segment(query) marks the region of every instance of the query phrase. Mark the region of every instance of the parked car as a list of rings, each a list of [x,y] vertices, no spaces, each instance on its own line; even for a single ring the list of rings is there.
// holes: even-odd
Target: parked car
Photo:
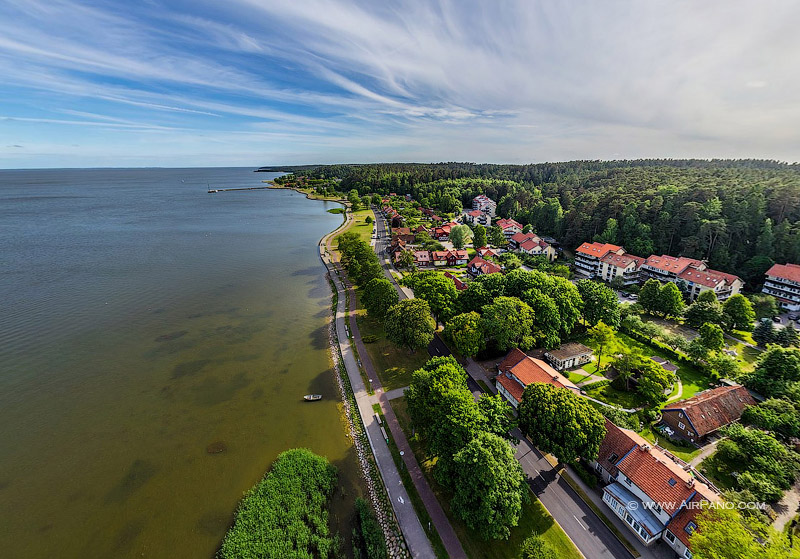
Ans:
[[[638,295],[634,293],[635,294],[630,294],[628,297],[632,300],[638,300]]]
[[[774,316],[776,317],[772,317],[773,322],[777,323],[781,323],[782,322],[780,317],[778,316]]]
[[[799,317],[797,316],[799,315],[790,315],[789,314],[788,319],[793,321],[797,321]]]

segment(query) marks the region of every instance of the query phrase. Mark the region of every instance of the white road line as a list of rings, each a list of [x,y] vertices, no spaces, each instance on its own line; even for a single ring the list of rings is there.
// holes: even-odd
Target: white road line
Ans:
[[[582,528],[585,530],[587,529],[584,525],[577,517],[578,516],[573,515],[573,516]]]

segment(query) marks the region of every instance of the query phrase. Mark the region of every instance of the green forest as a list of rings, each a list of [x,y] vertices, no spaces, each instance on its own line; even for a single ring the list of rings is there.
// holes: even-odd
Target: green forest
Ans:
[[[461,163],[335,165],[290,169],[322,182],[337,178],[337,190],[345,192],[411,194],[420,204],[444,213],[455,213],[470,205],[473,197],[482,192],[498,202],[498,214],[533,226],[537,233],[555,237],[566,249],[573,249],[585,241],[594,240],[621,244],[631,253],[643,256],[661,253],[707,260],[711,268],[738,274],[754,289],[773,262],[800,262],[800,165],[762,160],[667,160],[585,161],[523,165],[504,165]]]

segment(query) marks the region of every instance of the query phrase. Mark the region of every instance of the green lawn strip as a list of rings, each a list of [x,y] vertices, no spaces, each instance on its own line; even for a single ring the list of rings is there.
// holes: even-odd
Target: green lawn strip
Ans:
[[[757,345],[752,336],[752,332],[738,330],[734,330],[729,334],[733,337],[750,344]]]
[[[362,306],[357,293],[355,314],[358,327],[362,338],[375,337],[375,342],[365,343],[365,347],[385,391],[409,386],[413,372],[423,366],[429,358],[427,351],[417,351],[412,354],[408,353],[405,349],[399,348],[387,339],[383,326],[380,321],[368,316]]]
[[[651,426],[647,425],[638,433],[643,437],[667,450],[674,455],[688,463],[701,452],[701,449],[691,447],[685,447],[677,445],[668,440],[667,438],[652,430]]]
[[[452,525],[468,557],[472,559],[518,559],[521,545],[525,539],[534,533],[539,533],[553,548],[560,559],[581,559],[582,556],[567,535],[532,492],[530,502],[524,505],[518,526],[512,529],[508,540],[498,540],[484,541],[479,538],[458,519],[454,517],[449,505],[451,495],[437,484],[432,474],[433,462],[427,458],[417,435],[411,436],[410,420],[404,397],[389,401],[401,426],[408,437],[410,445],[430,485]]]
[[[482,380],[478,379],[477,383],[481,388],[484,392],[490,395],[492,394],[492,392],[487,384]]]
[[[350,346],[357,363],[358,369],[366,390],[370,395],[374,394],[374,390],[362,365],[358,365],[360,362],[360,357],[354,340],[352,336],[352,332],[350,332],[350,336],[348,338],[348,342]],[[345,303],[345,322],[348,331],[350,330],[349,323],[350,325],[349,316],[349,304],[350,292],[349,290],[345,292],[346,296]],[[358,320],[356,317],[356,322],[358,326]]]
[[[582,387],[589,396],[598,400],[627,409],[634,409],[644,406],[644,401],[640,395],[634,391],[629,392],[618,390],[607,384],[598,386],[590,385]]]
[[[367,216],[371,216],[373,215],[371,210],[367,209],[368,210],[360,210],[356,212],[352,212],[353,219],[351,224],[346,229],[339,232],[334,239],[333,247],[335,247],[338,242],[337,240],[340,235],[348,231],[352,231],[358,233],[360,239],[369,243],[372,235],[373,224],[367,224],[365,220]]]
[[[580,497],[592,510],[598,517],[614,534],[626,549],[635,557],[640,557],[641,555],[625,536],[616,526],[591,499],[572,477],[572,474],[565,468],[560,469],[561,476]]]
[[[567,376],[570,381],[576,384],[587,380],[592,376],[591,373],[581,372],[577,371],[567,371]]]
[[[597,368],[596,361],[590,361],[592,362],[587,363],[582,366],[582,369],[587,373],[591,375],[597,373]]]
[[[429,538],[438,559],[447,559],[448,555],[438,532],[433,524],[425,506],[420,497],[402,458],[399,453],[399,450],[395,442],[389,429],[387,427],[385,430],[389,439],[389,448],[396,466],[422,526]],[[373,404],[373,411],[380,416],[381,421],[385,423],[385,418],[382,412],[379,404]],[[432,526],[429,531],[427,526]]]
[[[616,332],[616,341],[619,347],[638,348],[646,357],[658,356],[668,360],[679,368],[677,373],[681,380],[683,387],[681,400],[686,399],[709,387],[711,379],[698,370],[695,366],[685,361],[680,361],[674,356],[655,345],[642,343],[621,332]],[[596,350],[588,336],[584,336],[580,341]],[[610,355],[603,355],[603,362],[608,363],[611,358]],[[605,354],[612,354],[615,352],[607,349]],[[619,402],[607,402],[616,404]],[[628,408],[632,406],[623,406]]]

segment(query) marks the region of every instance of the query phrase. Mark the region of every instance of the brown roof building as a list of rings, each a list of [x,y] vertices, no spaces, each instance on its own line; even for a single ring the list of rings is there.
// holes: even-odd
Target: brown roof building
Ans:
[[[568,379],[559,373],[544,361],[529,356],[520,350],[516,348],[511,351],[498,366],[499,373],[496,379],[498,391],[516,408],[521,400],[523,390],[528,384],[537,383],[545,383],[578,392],[579,388]]]
[[[744,387],[740,385],[725,386],[702,392],[688,399],[671,404],[662,410],[662,421],[671,428],[681,437],[693,442],[701,442],[706,436],[739,419],[745,408],[756,403],[754,399]]]

